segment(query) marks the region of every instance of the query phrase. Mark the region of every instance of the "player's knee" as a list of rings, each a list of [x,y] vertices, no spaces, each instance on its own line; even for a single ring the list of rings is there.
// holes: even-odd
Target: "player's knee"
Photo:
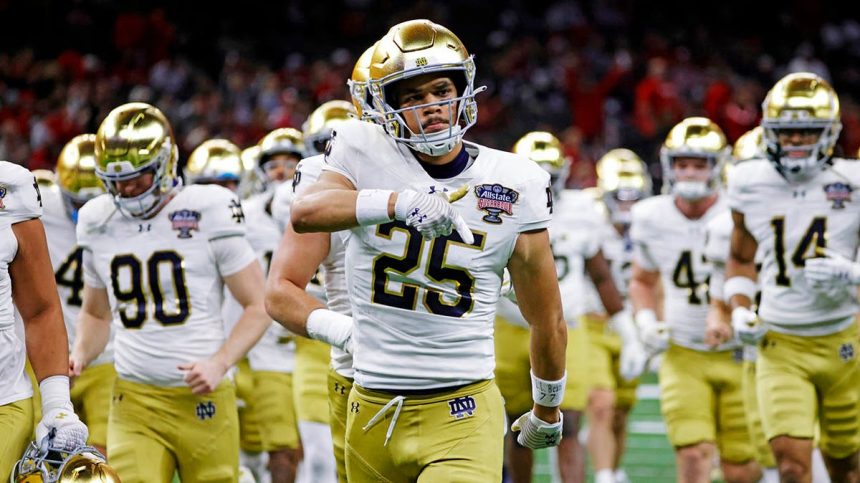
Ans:
[[[298,449],[281,449],[269,452],[269,467],[271,470],[282,469],[290,469],[295,470],[299,461],[299,453]]]
[[[591,392],[589,399],[589,409],[590,417],[595,424],[607,425],[611,424],[615,411],[615,398],[613,392],[605,389],[599,389]]]
[[[677,456],[686,467],[696,467],[705,464],[709,464],[712,456],[712,443],[700,443],[682,447],[676,449]]]
[[[822,454],[831,481],[860,481],[860,462],[858,462],[858,452],[847,457],[841,458],[835,458]]]
[[[811,460],[812,444],[811,440],[803,439],[791,438],[787,436],[779,436],[771,440],[771,445],[776,459],[781,481],[785,482],[806,481],[811,473]]]

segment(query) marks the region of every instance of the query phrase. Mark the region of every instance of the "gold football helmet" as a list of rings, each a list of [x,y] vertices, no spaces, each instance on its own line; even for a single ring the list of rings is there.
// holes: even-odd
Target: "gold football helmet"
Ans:
[[[631,220],[630,209],[633,203],[651,195],[652,183],[651,177],[646,164],[636,153],[628,149],[618,148],[609,151],[600,158],[596,164],[597,184],[600,196],[608,211],[610,220],[615,224],[629,224]]]
[[[709,195],[716,189],[722,165],[727,161],[730,155],[730,148],[724,134],[717,124],[704,117],[691,117],[683,120],[671,129],[660,150],[660,155],[665,189],[682,198],[689,199],[699,199]],[[678,180],[675,174],[674,163],[677,158],[701,158],[707,160],[710,172],[706,180]]]
[[[60,190],[67,213],[76,222],[78,210],[89,200],[105,192],[104,186],[96,173],[96,157],[95,152],[96,134],[82,134],[75,137],[66,144],[60,153],[57,163],[55,178]]]
[[[31,442],[21,459],[16,463],[9,479],[10,483],[117,483],[121,481],[117,474],[106,462],[105,458],[94,448],[85,446],[71,452],[62,451],[51,447],[47,444],[42,447],[38,446],[35,442]]]
[[[178,152],[171,126],[160,110],[146,103],[135,102],[122,105],[112,110],[101,124],[95,138],[96,173],[112,196],[119,211],[125,216],[145,218],[157,212],[169,198],[169,194],[182,184],[176,173]],[[151,187],[141,194],[133,197],[122,197],[117,189],[117,182],[128,181],[147,173],[152,173],[154,177]]]
[[[332,100],[321,105],[313,111],[303,126],[304,143],[308,156],[322,154],[331,135],[332,130],[339,124],[357,116],[353,106],[350,102],[339,100]]]
[[[778,81],[768,93],[762,105],[763,115],[761,125],[764,130],[764,137],[767,155],[782,175],[792,177],[803,176],[823,166],[829,161],[842,128],[839,99],[833,88],[822,78],[812,73],[802,72],[789,74]],[[813,144],[799,145],[791,145],[780,143],[779,136],[781,131],[817,134],[817,139]]]
[[[514,145],[513,152],[524,156],[535,162],[550,174],[551,182],[555,195],[564,189],[570,166],[570,161],[564,154],[563,146],[556,136],[548,132],[542,131],[533,131],[522,136]]]
[[[55,185],[57,180],[55,175],[52,171],[45,169],[35,169],[31,171],[37,182],[40,187],[47,187]]]
[[[223,139],[212,139],[204,142],[191,153],[184,171],[185,180],[190,184],[202,184],[215,183],[236,190],[242,178],[244,169],[239,148],[230,141]]]
[[[241,159],[243,167],[242,176],[239,187],[239,194],[243,199],[262,192],[266,191],[266,177],[259,165],[259,160],[261,149],[258,144],[244,149],[241,153]]]
[[[760,125],[745,133],[737,139],[734,145],[732,156],[735,162],[739,162],[744,160],[763,157],[765,149],[763,135],[764,130]]]
[[[369,85],[376,109],[381,113],[384,128],[395,140],[406,143],[413,150],[432,156],[439,156],[450,152],[462,139],[465,132],[476,123],[478,111],[474,96],[485,88],[475,89],[474,83],[476,71],[474,61],[459,38],[447,28],[424,19],[404,22],[394,26],[377,44],[371,61]],[[393,86],[399,81],[428,73],[449,73],[458,91],[454,98],[432,103],[400,108]],[[423,127],[417,132],[410,131],[405,121],[404,113],[410,111],[418,112],[430,106],[447,106],[449,111],[448,129],[430,133],[424,132]]]
[[[364,51],[357,61],[352,72],[352,76],[347,82],[349,87],[353,105],[359,119],[369,121],[375,122],[379,116],[373,108],[373,101],[368,88],[368,81],[370,78],[370,67],[373,54],[377,43]]]

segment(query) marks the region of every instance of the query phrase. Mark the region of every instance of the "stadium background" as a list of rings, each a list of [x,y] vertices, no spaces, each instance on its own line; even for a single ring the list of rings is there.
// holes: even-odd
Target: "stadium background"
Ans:
[[[718,122],[732,141],[758,123],[763,95],[777,79],[790,70],[810,70],[831,80],[841,98],[843,129],[838,150],[853,158],[860,147],[860,2],[638,2],[631,0],[486,2],[482,0],[396,2],[371,0],[199,2],[76,0],[0,0],[0,158],[35,168],[52,168],[61,147],[77,133],[93,132],[110,109],[126,101],[141,100],[156,104],[170,118],[179,139],[182,158],[206,138],[225,137],[246,148],[275,127],[299,127],[313,108],[327,100],[348,98],[345,82],[358,55],[393,24],[411,18],[428,18],[452,28],[476,57],[479,84],[489,87],[479,98],[479,121],[468,137],[507,150],[523,132],[542,128],[557,133],[574,163],[567,186],[577,188],[594,185],[594,163],[607,149],[622,146],[636,150],[652,167],[659,187],[658,147],[669,128],[686,115],[705,115]],[[671,481],[673,458],[664,434],[653,379],[639,391],[644,398],[634,412],[625,466],[635,481]],[[551,455],[543,454],[535,468],[542,481],[549,481]]]

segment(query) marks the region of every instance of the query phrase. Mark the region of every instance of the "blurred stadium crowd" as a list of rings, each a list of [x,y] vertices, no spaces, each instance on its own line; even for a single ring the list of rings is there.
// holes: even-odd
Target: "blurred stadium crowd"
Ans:
[[[506,2],[494,7],[481,0],[398,2],[363,0],[325,1],[147,2],[0,0],[0,157],[34,169],[52,167],[62,146],[76,134],[93,131],[114,106],[134,99],[160,107],[177,131],[182,158],[207,138],[224,137],[245,148],[276,127],[299,127],[316,105],[331,99],[349,99],[345,82],[359,53],[393,23],[409,18],[429,18],[451,27],[474,51],[479,72],[476,84],[489,86],[480,100],[479,124],[469,134],[476,141],[506,150],[525,131],[540,129],[558,133],[574,163],[567,186],[577,188],[594,185],[594,163],[609,147],[629,146],[650,163],[658,180],[657,150],[669,128],[686,116],[702,114],[718,122],[731,142],[759,122],[760,104],[768,87],[788,71],[808,70],[831,80],[842,101],[841,153],[852,158],[860,147],[860,17],[858,4],[826,5],[822,2],[725,2],[719,5],[639,2],[624,0]]]

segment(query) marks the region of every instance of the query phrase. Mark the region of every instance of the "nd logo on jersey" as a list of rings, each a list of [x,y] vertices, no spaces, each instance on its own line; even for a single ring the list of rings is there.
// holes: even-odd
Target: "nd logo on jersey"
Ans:
[[[196,407],[196,416],[201,420],[212,419],[216,412],[216,408],[215,404],[211,400],[206,402],[200,402]]]
[[[472,416],[476,409],[476,403],[473,397],[469,396],[462,396],[449,401],[448,402],[450,409],[450,415],[457,419],[461,419],[467,416]]]

